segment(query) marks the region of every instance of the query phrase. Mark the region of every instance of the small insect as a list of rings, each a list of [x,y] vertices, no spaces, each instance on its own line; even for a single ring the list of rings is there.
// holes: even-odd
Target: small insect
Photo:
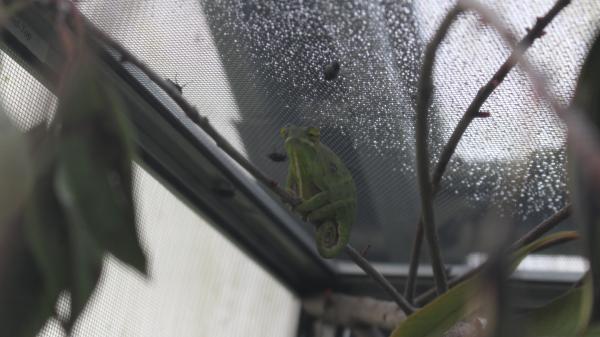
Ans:
[[[174,80],[168,79],[170,78],[165,78],[165,80],[169,86],[170,86],[174,89],[181,95],[183,94],[183,88],[187,86],[189,83],[190,82],[183,84],[179,84],[179,82],[177,78],[177,73]]]
[[[491,116],[491,112],[487,111],[479,111],[475,116],[475,117],[482,118],[486,118]]]
[[[286,153],[279,152],[273,151],[267,155],[268,158],[274,162],[282,162],[286,160],[287,158],[287,157]]]
[[[340,70],[340,64],[338,61],[334,60],[324,66],[324,79],[328,81],[329,81],[333,80],[337,78]]]
[[[366,258],[366,256],[371,246],[370,244],[366,244],[368,245],[361,251],[360,255],[365,258]]]
[[[165,81],[181,95],[182,94],[183,86],[178,83],[177,82],[172,80],[168,78],[166,78]]]

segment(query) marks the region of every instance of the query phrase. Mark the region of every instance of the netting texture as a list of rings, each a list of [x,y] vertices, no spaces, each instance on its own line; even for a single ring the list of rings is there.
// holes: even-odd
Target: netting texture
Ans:
[[[189,208],[142,168],[134,164],[134,194],[139,234],[149,262],[149,278],[145,279],[133,269],[110,256],[105,259],[103,272],[97,288],[83,313],[76,324],[72,336],[88,337],[97,336],[263,336],[294,336],[299,312],[299,302],[292,293],[218,232],[200,216]],[[52,116],[58,100],[45,87],[15,61],[16,56],[0,52],[0,94],[2,108],[19,128],[25,130]],[[50,320],[40,333],[40,337],[65,337],[56,321]],[[64,295],[58,305],[58,312],[66,315],[68,298]]]
[[[414,152],[415,93],[423,49],[454,2],[429,0],[277,1],[216,0],[136,1],[78,1],[78,6],[87,17],[149,65],[155,72],[182,85],[184,97],[197,107],[252,163],[283,184],[287,165],[269,160],[268,153],[283,151],[278,129],[288,123],[321,127],[323,141],[339,154],[353,173],[359,192],[359,217],[350,241],[360,249],[369,246],[369,258],[380,261],[407,261],[419,209]],[[462,262],[469,252],[484,250],[490,229],[508,224],[518,224],[517,232],[522,232],[562,207],[568,200],[565,169],[565,128],[546,103],[534,92],[526,74],[517,67],[481,109],[491,116],[475,120],[464,136],[450,164],[434,206],[446,262]],[[473,14],[465,14],[453,25],[438,54],[434,72],[435,92],[431,112],[431,163],[435,163],[443,145],[472,99],[511,52],[499,36]],[[578,72],[599,24],[600,6],[596,0],[580,0],[569,5],[548,27],[545,35],[526,53],[537,69],[545,75],[557,100],[566,104],[572,97]],[[513,33],[520,38],[555,2],[550,0],[520,1],[489,1],[485,1]],[[339,75],[330,81],[325,78],[325,66],[340,63]]]
[[[131,268],[111,257],[107,258],[99,285],[74,329],[73,336],[89,337],[94,336],[272,336],[294,336],[299,312],[299,301],[283,286],[179,200],[156,180],[139,166],[134,167],[134,193],[136,200],[139,229],[143,245],[149,257],[149,279],[145,279]],[[63,337],[56,321],[50,321],[41,332],[40,337]]]

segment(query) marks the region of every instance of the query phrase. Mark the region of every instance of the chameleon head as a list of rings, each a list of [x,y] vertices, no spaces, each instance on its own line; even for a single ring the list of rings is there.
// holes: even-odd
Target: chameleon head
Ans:
[[[301,127],[289,125],[280,129],[280,136],[284,139],[285,143],[285,148],[288,153],[295,152],[300,149],[301,149],[309,153],[319,144],[320,140],[320,132],[319,128],[313,127]]]

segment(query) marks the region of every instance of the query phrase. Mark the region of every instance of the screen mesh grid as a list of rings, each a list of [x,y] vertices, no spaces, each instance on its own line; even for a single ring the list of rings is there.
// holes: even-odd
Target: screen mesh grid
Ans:
[[[321,126],[324,142],[340,155],[352,172],[359,190],[359,216],[350,242],[360,249],[370,245],[370,258],[379,261],[406,262],[419,210],[414,161],[414,110],[416,83],[424,46],[454,2],[396,0],[310,1],[261,1],[229,0],[133,1],[123,2],[79,0],[78,6],[89,19],[149,65],[157,73],[183,85],[183,96],[193,104],[252,162],[276,180],[283,183],[287,165],[270,161],[267,154],[283,150],[277,130],[288,123]],[[436,216],[447,262],[462,263],[466,254],[483,249],[481,237],[496,224],[488,218],[502,204],[504,209],[501,221],[518,223],[521,233],[562,207],[567,199],[565,169],[565,128],[544,102],[537,98],[526,75],[517,67],[482,108],[492,117],[475,120],[464,136],[444,178],[436,202]],[[471,99],[510,53],[497,34],[483,24],[472,14],[466,14],[452,28],[438,55],[434,75],[436,87],[432,108],[431,151],[435,159]],[[547,76],[552,92],[564,104],[572,97],[578,72],[591,42],[598,29],[599,4],[594,0],[573,1],[550,25],[545,34],[527,53],[534,65]],[[493,9],[512,32],[520,38],[555,2],[551,0],[519,1],[486,1],[481,1]],[[342,66],[336,80],[324,80],[323,68],[335,60]]]

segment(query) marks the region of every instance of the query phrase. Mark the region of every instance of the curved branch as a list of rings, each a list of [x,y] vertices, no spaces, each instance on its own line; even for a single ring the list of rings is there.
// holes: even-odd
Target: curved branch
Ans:
[[[435,226],[433,207],[433,197],[429,169],[429,154],[427,141],[428,135],[428,119],[429,107],[433,90],[432,72],[436,53],[439,46],[445,37],[449,28],[459,14],[464,10],[459,6],[455,6],[446,16],[425,51],[424,61],[421,70],[418,91],[418,95],[416,113],[416,152],[417,176],[420,190],[422,214],[421,219],[424,234],[427,239],[432,261],[432,265],[435,282],[438,294],[442,294],[447,290],[446,275],[445,273]]]
[[[306,298],[302,300],[302,307],[309,315],[317,317],[326,322],[349,327],[360,326],[369,326],[392,330],[406,319],[406,314],[392,301],[386,301],[380,300],[370,297],[345,295],[340,293],[329,294]]]
[[[507,74],[511,71],[534,41],[544,35],[544,31],[548,24],[556,17],[559,12],[569,4],[571,0],[560,0],[542,17],[537,18],[535,25],[515,47],[510,55],[492,77],[478,92],[454,130],[446,145],[443,149],[432,176],[431,188],[432,198],[436,195],[439,190],[441,179],[451,158],[454,153],[459,142],[470,123],[476,118],[481,107],[493,92],[503,81]],[[405,296],[411,301],[414,294],[415,283],[423,237],[423,224],[422,219],[418,222],[412,250]],[[473,3],[464,1],[457,5],[462,10],[471,9],[483,15],[487,22],[495,22],[487,10]],[[513,42],[514,38],[497,24],[495,27],[508,42]],[[446,18],[455,19],[458,14],[451,11]],[[448,26],[444,27],[446,19],[438,31],[444,29],[448,30]]]
[[[412,306],[387,280],[384,276],[380,273],[359,253],[349,244],[346,245],[345,251],[355,263],[377,282],[399,306],[408,316],[416,310]]]

